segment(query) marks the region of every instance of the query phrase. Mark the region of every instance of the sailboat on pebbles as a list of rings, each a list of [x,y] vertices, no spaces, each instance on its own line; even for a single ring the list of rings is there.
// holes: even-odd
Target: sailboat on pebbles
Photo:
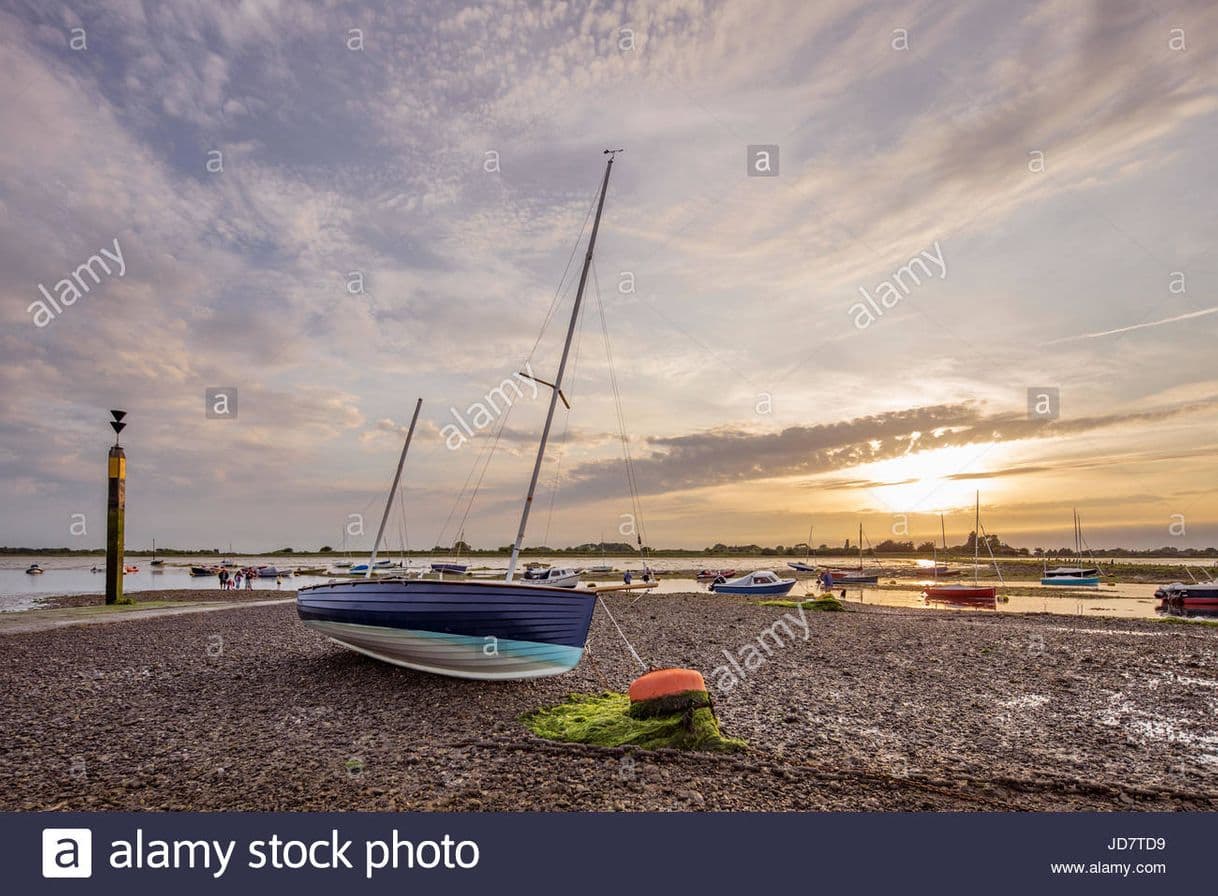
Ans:
[[[557,375],[551,387],[551,399],[505,580],[499,582],[469,578],[433,580],[380,577],[306,587],[298,590],[297,609],[303,623],[350,649],[395,665],[458,678],[489,680],[538,678],[562,673],[576,667],[583,655],[596,599],[596,590],[555,586],[515,578],[517,564],[577,324],[605,200],[608,183],[617,150],[605,150],[609,156],[602,181],[596,211]],[[419,411],[417,404],[369,564],[372,568],[401,473]]]

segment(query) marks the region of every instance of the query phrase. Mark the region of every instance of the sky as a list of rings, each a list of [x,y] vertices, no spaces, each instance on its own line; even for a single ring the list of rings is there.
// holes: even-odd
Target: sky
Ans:
[[[932,540],[943,524],[952,544],[970,532],[976,492],[986,530],[1017,546],[1071,545],[1074,507],[1092,548],[1218,545],[1218,269],[1213,240],[1218,228],[1218,7],[1209,2],[824,2],[408,3],[166,2],[0,3],[0,545],[103,546],[109,408],[127,410],[127,544],[259,550],[370,545],[416,397],[424,401],[387,542],[422,549],[464,538],[479,548],[511,544],[551,393],[516,372],[554,380],[608,148],[618,149],[566,379],[525,545],[631,540],[641,525],[651,546],[753,544],[842,543],[863,525],[869,540]],[[228,414],[216,417],[215,390],[237,390]],[[632,498],[619,421],[624,421],[638,502]]]

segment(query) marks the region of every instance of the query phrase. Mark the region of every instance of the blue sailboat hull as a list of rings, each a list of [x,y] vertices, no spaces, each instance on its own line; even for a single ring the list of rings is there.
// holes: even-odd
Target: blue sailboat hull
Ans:
[[[879,575],[861,574],[839,574],[833,573],[831,585],[844,585],[855,584],[859,585],[868,584],[878,584]]]
[[[1089,576],[1051,576],[1040,579],[1040,584],[1046,586],[1094,586],[1099,584],[1100,580],[1098,576],[1093,577]]]
[[[715,593],[749,595],[786,595],[794,587],[795,581],[791,580],[771,584],[759,585],[744,585],[734,586],[730,584],[712,584],[709,590]]]
[[[300,589],[297,598],[297,612],[304,624],[351,649],[386,662],[436,674],[475,679],[523,679],[560,674],[574,668],[582,657],[595,602],[595,592],[543,586],[476,581],[379,580],[331,583]]]

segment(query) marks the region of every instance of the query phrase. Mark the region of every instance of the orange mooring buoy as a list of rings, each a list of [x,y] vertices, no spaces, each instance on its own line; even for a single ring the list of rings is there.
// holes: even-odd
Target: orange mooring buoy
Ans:
[[[697,708],[710,706],[710,700],[703,676],[697,670],[671,668],[651,671],[636,679],[629,687],[628,695],[631,702],[630,715],[639,718],[678,713]]]
[[[671,668],[651,671],[636,679],[630,686],[628,692],[631,702],[636,702],[693,691],[707,691],[702,674],[695,670]]]

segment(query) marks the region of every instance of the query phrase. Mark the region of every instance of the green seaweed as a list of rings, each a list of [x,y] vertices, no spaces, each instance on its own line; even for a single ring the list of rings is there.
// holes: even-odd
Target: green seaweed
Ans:
[[[626,694],[607,692],[598,695],[573,693],[562,704],[534,711],[522,717],[522,721],[537,736],[551,740],[607,747],[633,746],[650,750],[665,748],[702,751],[736,752],[747,749],[747,743],[740,739],[723,737],[710,706],[693,707],[673,714],[649,718],[635,718],[630,714],[631,702]]]
[[[711,706],[709,694],[704,690],[690,690],[631,703],[628,711],[631,718],[642,719],[676,715],[699,708]]]
[[[835,596],[827,596],[819,598],[810,598],[804,601],[786,600],[769,600],[757,602],[761,606],[766,606],[792,608],[802,608],[806,610],[829,612],[845,611],[845,604]]]
[[[1163,616],[1154,621],[1156,621],[1168,624],[1193,626],[1212,627],[1218,627],[1218,619],[1186,617],[1168,616]]]

